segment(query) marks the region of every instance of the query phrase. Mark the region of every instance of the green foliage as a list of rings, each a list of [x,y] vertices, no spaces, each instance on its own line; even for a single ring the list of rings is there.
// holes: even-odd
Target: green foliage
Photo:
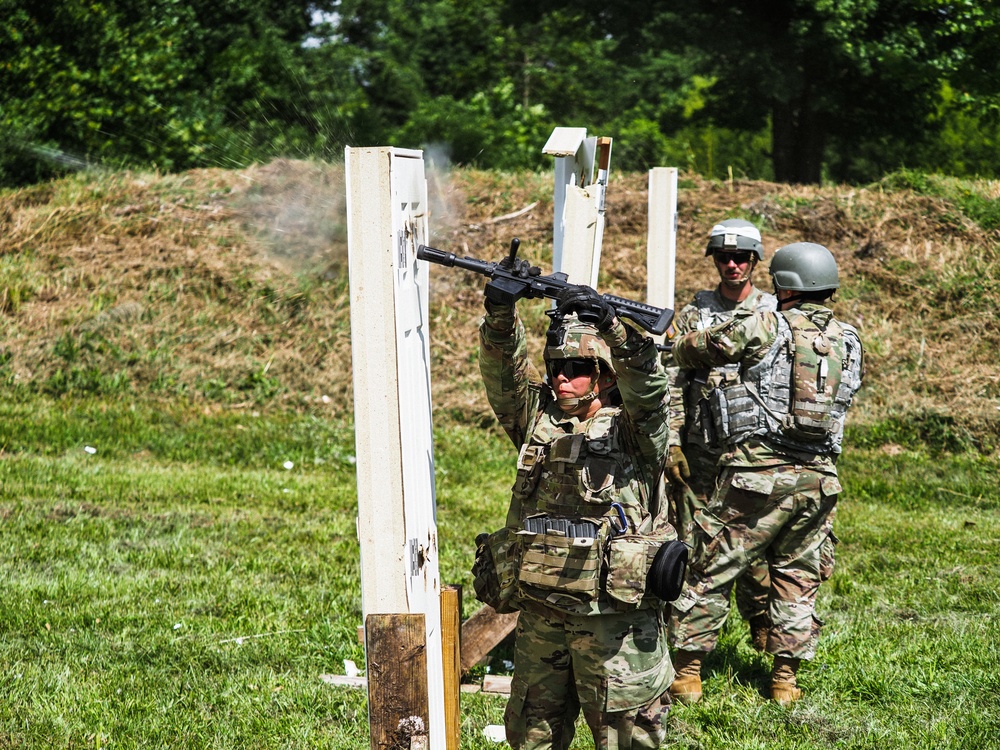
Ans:
[[[507,81],[486,94],[476,94],[467,102],[461,102],[446,96],[420,103],[394,139],[402,145],[428,148],[433,152],[444,150],[449,160],[463,164],[491,166],[510,170],[540,168],[546,160],[538,144],[543,144],[553,128],[542,106],[525,107],[513,100],[513,85]]]
[[[998,10],[993,4],[871,0],[754,4],[715,0],[605,4],[589,2],[501,0],[293,0],[235,0],[221,4],[190,0],[74,0],[58,3],[4,0],[0,34],[0,138],[0,185],[20,185],[98,164],[176,170],[205,166],[239,167],[280,156],[337,158],[345,145],[443,143],[456,162],[501,170],[543,166],[539,151],[553,125],[578,125],[618,139],[616,168],[639,169],[668,162],[721,179],[733,174],[790,181],[871,181],[900,166],[961,175],[996,176],[998,90],[994,46]]]

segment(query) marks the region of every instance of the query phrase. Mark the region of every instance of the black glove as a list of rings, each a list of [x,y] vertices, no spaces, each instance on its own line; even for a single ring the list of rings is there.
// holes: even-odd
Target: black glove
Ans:
[[[557,306],[558,311],[562,314],[576,313],[581,321],[592,324],[600,331],[604,332],[610,330],[615,319],[614,309],[591,287],[584,285],[572,285],[559,294]]]
[[[505,256],[498,264],[498,267],[507,271],[520,278],[526,278],[535,277],[541,275],[541,269],[536,266],[531,266],[529,261],[518,258],[511,259],[509,256]]]

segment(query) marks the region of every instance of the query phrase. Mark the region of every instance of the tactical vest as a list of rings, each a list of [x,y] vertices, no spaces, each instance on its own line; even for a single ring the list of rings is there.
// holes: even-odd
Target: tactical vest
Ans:
[[[528,600],[579,613],[599,613],[609,609],[624,610],[654,603],[646,594],[647,571],[664,542],[677,537],[664,518],[652,518],[649,512],[647,479],[639,475],[634,455],[620,429],[621,407],[605,407],[583,425],[580,432],[567,434],[560,425],[562,419],[552,410],[541,410],[531,430],[529,441],[521,447],[506,528],[481,541],[488,547],[499,577],[500,595],[520,601]]]
[[[716,443],[714,422],[709,404],[710,395],[714,389],[738,383],[740,379],[740,369],[737,363],[710,368],[696,368],[691,372],[688,386],[685,391],[685,424],[683,437],[686,444],[696,444],[717,453],[717,449],[710,448]],[[695,295],[692,305],[697,309],[698,317],[693,330],[703,331],[730,320],[736,311],[724,307],[717,291],[703,290]],[[761,292],[753,309],[757,311],[776,311],[777,301],[773,295]]]
[[[862,347],[856,328],[835,320],[830,310],[803,311],[794,308],[777,314],[778,330],[776,339],[763,361],[744,370],[741,383],[716,389],[712,395],[710,403],[716,427],[722,440],[731,447],[753,436],[761,437],[780,446],[805,453],[827,455],[840,453],[846,412],[861,384],[862,368]]]

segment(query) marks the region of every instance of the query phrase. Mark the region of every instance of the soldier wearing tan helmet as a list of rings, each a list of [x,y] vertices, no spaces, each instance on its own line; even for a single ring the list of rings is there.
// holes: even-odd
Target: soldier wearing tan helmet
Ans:
[[[683,594],[672,604],[670,631],[677,675],[670,692],[693,700],[702,695],[700,664],[714,646],[727,616],[731,588],[752,561],[764,557],[769,564],[769,614],[771,622],[765,650],[774,656],[769,695],[783,705],[802,697],[796,676],[801,661],[813,658],[821,624],[814,614],[818,586],[832,574],[833,521],[840,486],[836,464],[842,445],[845,416],[863,377],[863,349],[857,330],[835,318],[827,303],[840,284],[836,260],[826,247],[802,241],[778,249],[769,268],[778,303],[777,312],[742,311],[717,326],[684,335],[674,343],[673,356],[678,366],[687,368],[739,364],[741,381],[715,389],[709,404],[718,438],[725,446],[716,488],[706,508],[696,513],[693,540],[694,548]]]
[[[666,636],[665,601],[677,597],[683,578],[682,559],[674,579],[660,570],[678,548],[687,551],[657,505],[657,485],[669,437],[667,380],[653,342],[621,321],[590,286],[571,287],[560,299],[547,334],[544,355],[548,379],[543,381],[528,360],[525,331],[515,307],[498,304],[487,286],[486,314],[480,328],[480,367],[490,404],[519,453],[505,528],[478,537],[474,581],[477,597],[501,612],[519,611],[511,692],[505,713],[506,736],[512,749],[569,748],[574,736],[576,720],[581,711],[598,747],[658,748],[663,740],[673,674]]]
[[[676,366],[669,359],[666,363],[671,385],[671,415],[672,433],[678,442],[670,446],[666,469],[672,480],[671,521],[683,540],[692,543],[696,511],[704,509],[713,490],[723,449],[714,433],[708,399],[714,389],[740,382],[740,371],[737,364],[684,368]],[[774,311],[777,303],[775,297],[754,286],[752,276],[756,264],[764,258],[762,239],[756,225],[741,219],[726,219],[712,227],[705,254],[715,265],[720,281],[716,288],[699,291],[674,319],[675,337],[694,331],[702,331],[730,319],[738,311],[754,310]],[[764,650],[770,624],[767,603],[769,581],[766,560],[755,560],[735,583],[737,609],[750,625],[751,642],[758,651]]]

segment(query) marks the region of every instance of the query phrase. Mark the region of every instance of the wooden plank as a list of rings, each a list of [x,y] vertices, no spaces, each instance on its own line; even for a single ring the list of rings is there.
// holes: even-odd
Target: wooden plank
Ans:
[[[499,614],[491,607],[487,605],[479,610],[463,623],[461,629],[461,672],[464,673],[480,662],[497,645],[513,631],[517,623],[518,613]]]
[[[425,616],[419,614],[370,614],[366,618],[369,718],[372,750],[404,750],[410,747],[412,737],[429,734],[429,716]]]
[[[512,676],[486,675],[483,680],[482,693],[504,694],[509,695],[511,691]]]
[[[441,628],[443,671],[445,736],[446,750],[459,750],[461,722],[460,711],[461,657],[460,643],[461,623],[462,590],[461,586],[444,586],[441,592]]]
[[[563,245],[561,271],[566,273],[570,282],[577,284],[590,284],[596,268],[594,253],[596,232],[598,221],[598,210],[595,202],[598,188],[593,184],[584,188],[572,185],[566,187]]]

